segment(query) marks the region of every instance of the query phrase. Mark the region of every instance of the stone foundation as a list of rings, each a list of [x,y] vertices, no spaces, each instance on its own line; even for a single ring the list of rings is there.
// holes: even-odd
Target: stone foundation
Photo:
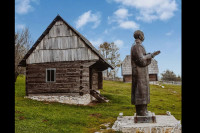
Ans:
[[[120,131],[126,133],[181,133],[181,128],[180,121],[176,120],[174,116],[162,115],[156,115],[156,123],[134,123],[134,116],[121,116],[117,117],[117,119],[112,127],[115,131]]]
[[[90,103],[92,101],[97,99],[95,98],[89,94],[84,94],[86,95],[81,96],[77,93],[78,94],[65,94],[61,95],[57,94],[51,94],[47,95],[46,93],[46,95],[42,94],[36,94],[32,95],[34,94],[25,97],[25,98],[29,98],[33,100],[41,101],[56,102],[69,104],[73,104],[78,105],[78,104],[82,105],[86,105]]]

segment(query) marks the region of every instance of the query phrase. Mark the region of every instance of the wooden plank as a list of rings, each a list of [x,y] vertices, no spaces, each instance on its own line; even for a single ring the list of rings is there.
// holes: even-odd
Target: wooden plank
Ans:
[[[55,83],[51,82],[53,83],[47,82],[49,83],[29,83],[28,82],[27,87],[30,87],[32,91],[33,90],[34,90],[38,88],[42,88],[42,89],[46,90],[54,88],[70,88],[75,89],[79,87],[80,85],[75,82],[73,83]]]
[[[70,61],[87,60],[92,60],[96,59],[98,60],[96,56],[92,54],[88,56],[88,52],[87,48],[77,48],[79,49],[75,49],[55,50],[39,50],[35,51],[31,54],[27,60],[28,65],[29,64],[38,63],[47,62],[64,61]]]
[[[79,38],[81,37],[78,37],[77,42],[79,48],[83,48],[86,47],[84,42]]]
[[[43,39],[43,49],[49,49],[48,40],[48,35],[46,35]]]
[[[43,93],[32,93],[28,95],[31,96],[64,96],[62,95],[67,96],[79,96],[79,92],[80,91],[76,92],[70,93],[72,92],[66,93],[56,93],[58,92],[52,93],[47,93],[49,92]]]
[[[96,62],[94,61],[89,62],[87,61],[81,61],[83,62],[79,61],[74,61],[72,62],[55,62],[49,63],[51,62],[47,63],[43,63],[33,64],[29,64],[26,66],[30,69],[34,69],[32,68],[39,69],[49,67],[58,67],[60,69],[71,68],[79,70],[81,65],[83,66],[83,71],[87,71],[88,67],[94,63]]]
[[[79,93],[80,92],[78,88],[74,89],[67,89],[63,88],[65,89],[59,88],[61,89],[48,89],[46,90],[42,89],[28,90],[29,95],[30,94],[41,93]]]
[[[51,37],[56,37],[56,32],[55,28],[56,30],[55,26],[56,28],[55,24],[50,30],[48,34],[50,38]]]
[[[99,102],[109,102],[109,100],[105,97],[100,94],[94,90],[90,90],[90,94],[96,98]]]
[[[25,88],[26,92],[25,91],[26,95],[27,97],[28,95],[28,93],[27,82],[28,84],[27,80],[27,76],[24,77],[26,78],[25,84]],[[27,72],[28,68],[26,66],[26,76],[27,74]]]
[[[67,25],[63,24],[63,22],[59,21],[61,22],[56,22],[56,24],[50,29],[49,34],[49,38],[60,36],[71,36],[72,34],[72,33]]]

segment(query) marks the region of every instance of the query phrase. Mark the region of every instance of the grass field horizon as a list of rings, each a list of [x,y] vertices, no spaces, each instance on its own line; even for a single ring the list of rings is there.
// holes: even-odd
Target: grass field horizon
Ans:
[[[15,133],[30,133],[64,133],[68,132],[73,133],[93,133],[100,130],[101,124],[107,123],[111,123],[110,127],[112,126],[120,112],[123,112],[124,116],[129,116],[134,115],[135,111],[135,106],[131,104],[131,83],[127,83],[116,81],[103,81],[103,89],[101,90],[101,94],[110,100],[108,103],[100,103],[88,106],[74,105],[65,104],[61,103],[38,101],[33,100],[24,98],[25,94],[25,76],[21,75],[20,77],[19,75],[15,84]],[[164,88],[156,85],[150,85],[150,104],[148,104],[148,110],[155,113],[157,115],[166,115],[166,111],[170,111],[173,116],[178,120],[181,120],[181,85],[169,85],[163,84]]]

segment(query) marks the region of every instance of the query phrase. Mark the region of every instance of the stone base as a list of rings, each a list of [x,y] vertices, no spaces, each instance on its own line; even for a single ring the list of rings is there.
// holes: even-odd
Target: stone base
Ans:
[[[70,104],[81,105],[86,105],[90,103],[91,102],[96,99],[97,98],[95,98],[89,94],[84,94],[86,95],[81,96],[78,94],[73,94],[69,95],[71,94],[65,95],[55,95],[57,94],[53,95],[55,94],[48,95],[44,95],[40,94],[41,95],[32,95],[24,97],[26,98],[31,98],[29,99],[40,101],[55,102]]]
[[[134,123],[156,123],[156,117],[154,116],[135,116],[134,119]]]
[[[147,116],[138,116],[135,112],[134,117],[134,123],[156,123],[156,118],[155,113],[151,113],[151,111],[148,111],[148,112]]]
[[[180,121],[176,120],[176,118],[175,117],[171,115],[172,116],[164,115],[156,115],[156,123],[135,123],[134,120],[134,116],[121,116],[117,117],[117,119],[112,127],[113,130],[118,131],[124,132],[127,133],[181,133],[181,128]]]

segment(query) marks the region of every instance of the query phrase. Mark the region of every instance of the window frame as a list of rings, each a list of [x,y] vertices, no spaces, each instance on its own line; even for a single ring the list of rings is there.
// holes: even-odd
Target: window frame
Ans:
[[[56,82],[56,68],[46,68],[46,80],[47,83]],[[51,76],[51,70],[54,70],[54,81],[52,81]],[[47,74],[49,73],[47,71],[50,70],[50,81],[47,80],[48,76]]]

